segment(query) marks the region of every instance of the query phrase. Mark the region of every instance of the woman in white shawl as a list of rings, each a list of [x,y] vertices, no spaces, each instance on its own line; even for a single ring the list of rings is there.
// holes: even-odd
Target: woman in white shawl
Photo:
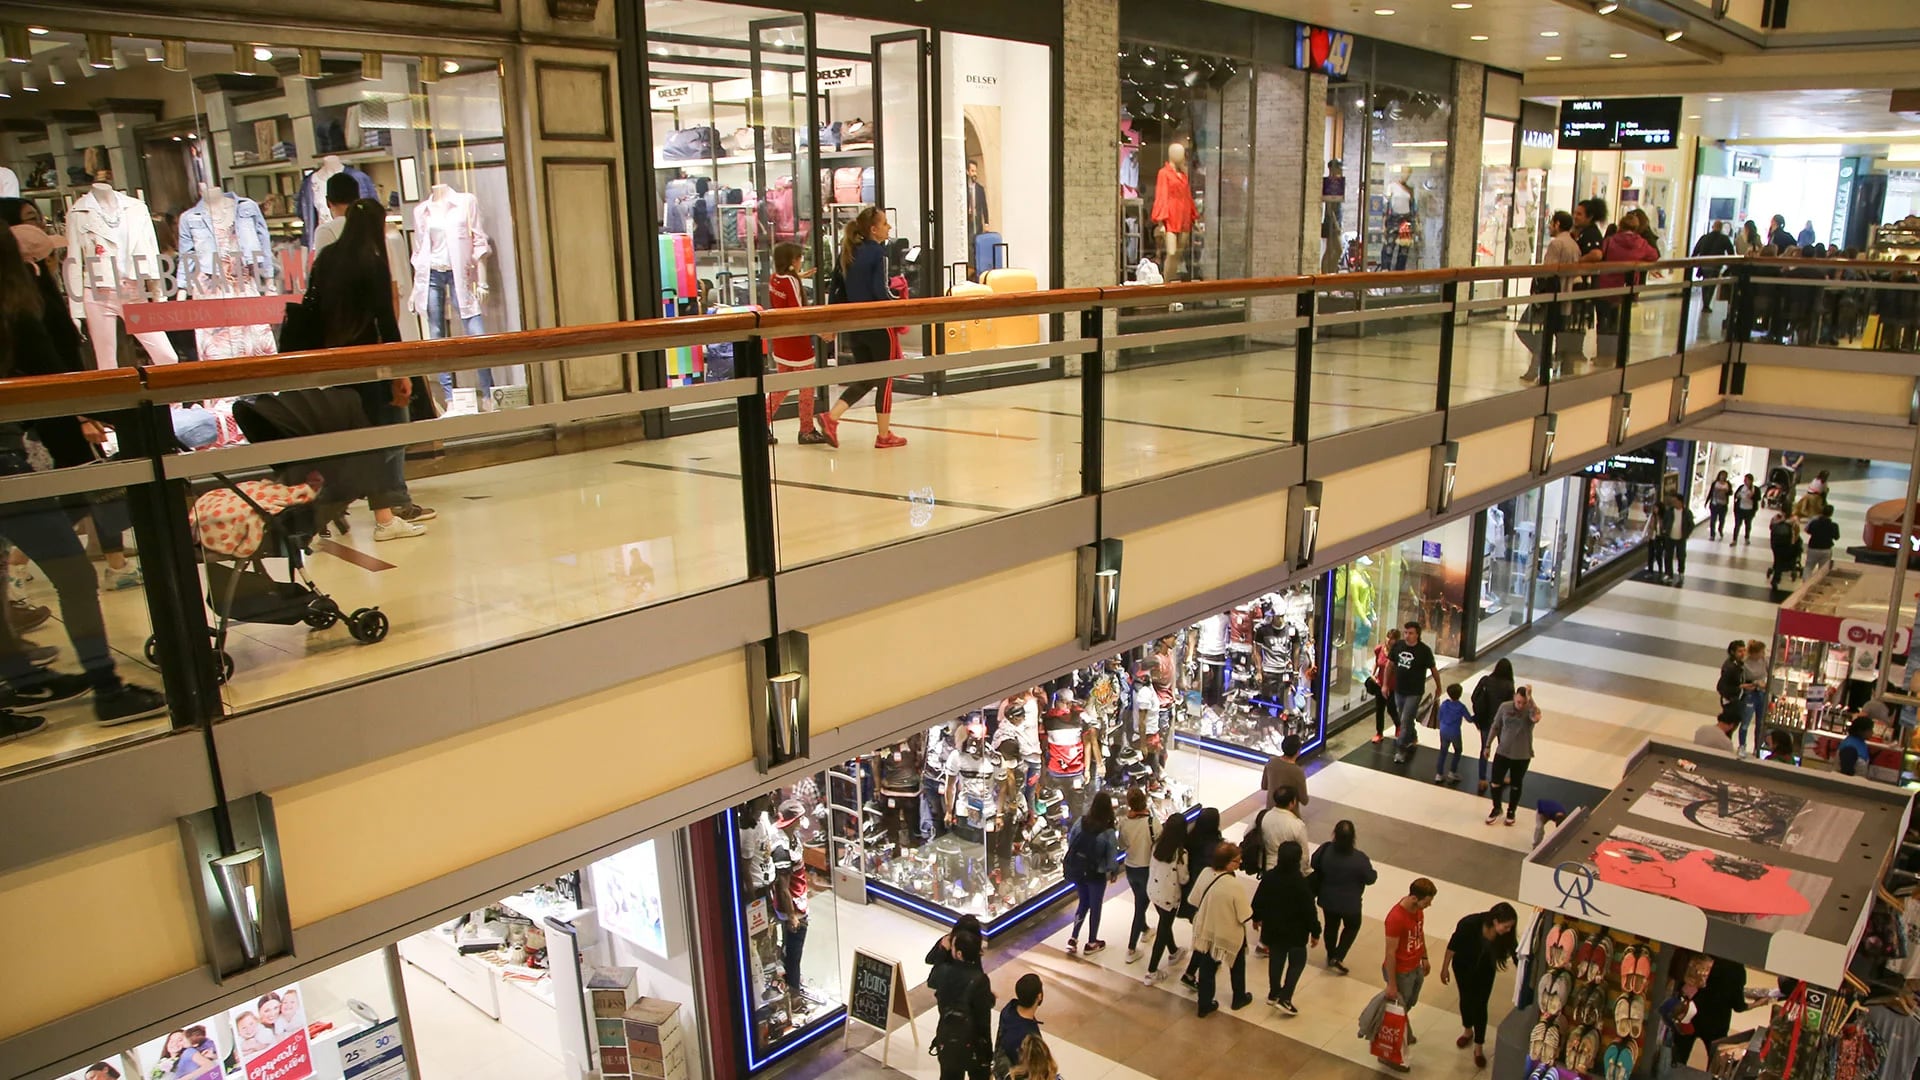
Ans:
[[[1222,965],[1230,966],[1232,997],[1230,1008],[1239,1010],[1254,1000],[1246,988],[1246,925],[1252,914],[1249,896],[1237,873],[1241,860],[1240,846],[1226,842],[1217,846],[1211,864],[1195,877],[1191,894],[1196,909],[1193,918],[1193,948],[1202,965],[1198,974],[1199,1016],[1204,1018],[1220,1008],[1215,996],[1217,976]]]

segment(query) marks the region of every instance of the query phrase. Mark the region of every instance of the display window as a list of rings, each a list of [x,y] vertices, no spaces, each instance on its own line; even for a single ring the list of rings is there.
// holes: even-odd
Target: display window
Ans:
[[[1581,531],[1581,573],[1583,577],[1644,546],[1648,540],[1649,520],[1664,491],[1687,495],[1683,480],[1692,474],[1692,444],[1671,440],[1661,440],[1635,450],[1614,455],[1584,468],[1585,489]]]
[[[1355,722],[1375,709],[1375,698],[1365,685],[1375,674],[1377,654],[1383,656],[1388,634],[1412,620],[1422,624],[1424,640],[1443,662],[1459,658],[1464,640],[1468,566],[1473,527],[1471,518],[1448,523],[1394,546],[1359,557],[1332,572],[1332,636],[1328,732]]]
[[[812,774],[756,797],[727,814],[724,826],[733,874],[741,998],[747,1020],[748,1062],[756,1068],[834,1028],[844,1016],[837,898],[831,886],[831,868],[840,865],[857,840],[836,831],[836,812],[831,799],[832,773]]]
[[[1483,120],[1480,182],[1473,262],[1474,266],[1498,266],[1507,264],[1513,245],[1511,231],[1526,220],[1518,211],[1514,160],[1517,125],[1511,120],[1488,117]],[[1502,280],[1474,282],[1472,288],[1475,299],[1504,295],[1507,282]]]
[[[1262,596],[1198,623],[1181,634],[1183,664],[1195,691],[1175,700],[1170,723],[1176,735],[1261,764],[1280,752],[1286,736],[1296,736],[1304,753],[1320,745],[1324,689],[1318,647],[1323,638],[1321,593],[1325,578],[1317,577]]]
[[[1920,770],[1920,735],[1901,721],[1900,708],[1868,707],[1885,658],[1881,644],[1894,571],[1881,566],[1831,564],[1808,585],[1796,591],[1777,611],[1768,689],[1746,705],[1765,725],[1754,732],[1757,746],[1770,728],[1787,730],[1797,747],[1836,764],[1841,741],[1848,737],[1850,725],[1863,715],[1872,723],[1865,737],[1868,752],[1856,775],[1888,783],[1911,784]],[[1911,624],[1896,628],[1889,689],[1898,693],[1903,672],[1910,666]],[[1860,625],[1874,626],[1871,639],[1861,640]]]
[[[1332,222],[1337,212],[1340,228],[1336,272],[1429,269],[1443,267],[1451,103],[1444,94],[1389,85],[1353,83],[1330,86],[1326,111],[1329,128],[1323,185],[1337,179],[1347,195],[1337,204],[1329,203],[1323,215],[1323,247],[1332,247]]]
[[[54,28],[34,36],[31,59],[13,67],[26,91],[1,100],[0,195],[25,198],[39,224],[67,241],[61,288],[98,367],[273,355],[285,303],[301,294],[315,252],[338,235],[327,185],[345,176],[354,199],[371,199],[386,211],[389,260],[406,340],[498,333],[522,328],[500,68],[498,61],[84,35]],[[526,402],[524,368],[506,367],[440,377],[440,406],[450,414]],[[210,411],[230,417],[230,402],[206,402]],[[240,440],[238,425],[221,423],[227,442]]]
[[[1120,172],[1120,280],[1140,282],[1214,280],[1247,276],[1249,221],[1246,196],[1251,174],[1252,64],[1229,57],[1187,52],[1144,43],[1122,44],[1119,60],[1121,95],[1119,138]]]
[[[1691,251],[1693,239],[1688,230],[1689,202],[1687,196],[1693,173],[1690,150],[1676,149],[1650,152],[1610,151],[1578,151],[1575,169],[1575,185],[1578,198],[1599,197],[1607,202],[1610,222],[1617,222],[1626,211],[1637,208],[1646,213],[1657,236],[1661,258],[1683,258]]]
[[[1529,603],[1538,569],[1540,518],[1545,489],[1535,489],[1502,501],[1484,511],[1484,544],[1477,610],[1476,650],[1483,650],[1530,623]]]

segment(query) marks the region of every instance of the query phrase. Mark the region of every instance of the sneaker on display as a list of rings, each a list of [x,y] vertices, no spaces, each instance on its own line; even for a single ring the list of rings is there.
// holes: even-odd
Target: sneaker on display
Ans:
[[[151,689],[131,684],[124,684],[114,691],[96,692],[94,704],[96,719],[101,726],[114,726],[165,713],[168,705],[163,694]]]
[[[115,591],[138,587],[144,584],[143,574],[139,566],[130,563],[120,568],[107,567],[103,569],[103,587],[110,591]]]
[[[17,713],[10,710],[0,709],[0,744],[31,735],[45,728],[46,721],[42,716]]]
[[[414,524],[397,514],[385,522],[376,523],[374,530],[374,540],[378,542],[423,536],[427,531],[425,526]]]

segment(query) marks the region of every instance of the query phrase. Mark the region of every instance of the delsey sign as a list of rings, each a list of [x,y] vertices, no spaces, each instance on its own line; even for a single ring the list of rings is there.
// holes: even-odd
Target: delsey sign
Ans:
[[[1678,97],[1653,98],[1581,99],[1564,101],[1561,106],[1558,148],[1581,150],[1658,150],[1675,148],[1678,139],[1682,99]]]
[[[650,90],[651,104],[657,108],[668,108],[691,103],[694,99],[694,84],[688,83],[655,84]]]
[[[850,64],[816,69],[816,84],[819,89],[834,89],[850,87],[855,84],[855,68]]]

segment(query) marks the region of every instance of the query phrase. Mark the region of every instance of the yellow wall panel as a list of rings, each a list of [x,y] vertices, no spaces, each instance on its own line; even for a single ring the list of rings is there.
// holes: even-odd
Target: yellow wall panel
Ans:
[[[1075,636],[1075,556],[1064,553],[982,579],[806,629],[809,640],[811,724],[815,733],[832,730],[945,687],[1070,642]],[[1127,579],[1132,580],[1130,550]]]
[[[0,999],[0,1038],[12,1036],[85,1008],[192,970],[202,962],[197,920],[178,830],[166,828],[52,859],[0,877],[0,921],[14,928],[8,946],[9,962],[32,977]]]
[[[273,794],[294,925],[299,927],[545,837],[751,760],[744,652],[730,652]]]
[[[1318,544],[1323,549],[1426,512],[1432,451],[1421,450],[1324,477]]]
[[[1725,397],[1719,390],[1719,374],[1716,370],[1698,372],[1691,376],[1686,405],[1686,414],[1690,416],[1720,403]]]
[[[1749,402],[1778,405],[1796,409],[1812,408],[1821,410],[1904,417],[1909,414],[1914,388],[1914,376],[1874,374],[1749,364],[1746,369],[1742,399]]]
[[[1460,439],[1457,459],[1455,493],[1456,497],[1482,491],[1516,479],[1531,472],[1533,422],[1529,420],[1507,425]]]
[[[1123,536],[1122,618],[1148,613],[1284,563],[1288,492],[1283,490]]]
[[[1562,460],[1600,448],[1608,443],[1608,429],[1612,414],[1612,398],[1604,398],[1559,411],[1555,439],[1555,459]]]

